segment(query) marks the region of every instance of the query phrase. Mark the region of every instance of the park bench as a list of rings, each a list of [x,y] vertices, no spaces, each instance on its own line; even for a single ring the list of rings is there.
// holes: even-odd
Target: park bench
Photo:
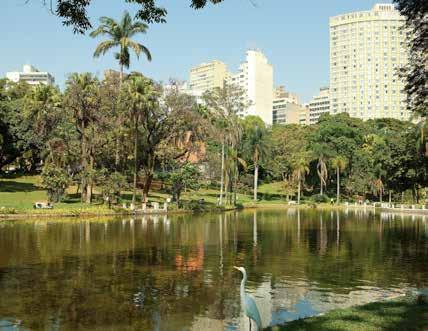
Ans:
[[[49,202],[35,202],[33,206],[34,209],[53,209],[53,205]]]

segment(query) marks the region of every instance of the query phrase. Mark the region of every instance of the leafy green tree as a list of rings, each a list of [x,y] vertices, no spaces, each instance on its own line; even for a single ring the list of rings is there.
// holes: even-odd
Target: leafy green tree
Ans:
[[[138,59],[142,52],[150,62],[152,58],[151,54],[147,47],[131,39],[138,33],[145,34],[149,26],[140,21],[133,22],[131,15],[126,11],[125,11],[120,22],[116,22],[114,19],[107,17],[100,17],[100,25],[98,28],[91,32],[90,36],[94,38],[100,35],[106,35],[110,38],[102,42],[98,45],[94,53],[94,58],[103,55],[111,49],[119,46],[119,51],[115,54],[115,58],[118,62],[120,67],[120,80],[123,81],[124,68],[128,69],[130,65],[130,50],[131,48],[134,52]]]
[[[93,129],[99,123],[100,115],[99,81],[91,74],[87,73],[79,74],[75,73],[70,75],[66,83],[66,89],[64,97],[64,107],[70,111],[74,120],[75,128],[78,133],[80,142],[80,156],[81,198],[82,202],[90,203],[92,198],[93,180],[92,175],[94,171],[94,151]]]
[[[60,92],[57,88],[50,86],[40,85],[33,88],[25,97],[23,101],[23,110],[21,115],[22,123],[26,128],[24,135],[20,136],[31,146],[32,159],[38,162],[51,152],[49,146],[50,139],[54,137],[55,131],[60,121],[63,113],[62,102],[62,96]]]
[[[50,202],[59,202],[64,196],[67,188],[70,182],[69,176],[66,170],[55,165],[51,163],[46,163],[43,168],[41,175],[42,179],[42,186],[47,190],[48,200]]]
[[[25,96],[25,93],[15,93],[18,88],[17,84],[11,84],[5,79],[1,79],[0,82],[0,174],[3,167],[12,163],[22,154],[22,151],[17,134],[20,130],[19,129],[21,121],[17,119],[20,113],[20,107],[15,105]]]
[[[121,97],[129,112],[129,118],[130,118],[133,137],[133,186],[132,204],[135,206],[136,201],[137,189],[138,173],[140,169],[139,151],[140,139],[140,126],[152,109],[158,107],[157,102],[158,93],[152,80],[149,79],[141,75],[131,75],[124,83]]]
[[[49,2],[49,9],[51,13],[54,13],[62,19],[62,23],[66,26],[72,26],[74,33],[85,33],[92,26],[87,13],[87,7],[91,4],[92,0],[59,0],[47,2],[48,1],[43,0],[43,2],[46,6]],[[166,22],[167,9],[164,8],[157,5],[156,0],[123,0],[127,3],[139,5],[136,17],[148,23],[162,23]],[[189,0],[191,6],[196,9],[200,9],[204,7],[209,3],[216,4],[225,0]]]
[[[236,150],[242,135],[242,130],[240,126],[239,117],[248,106],[243,97],[245,92],[235,85],[225,84],[223,88],[215,88],[206,92],[203,96],[204,101],[209,112],[213,130],[213,135],[220,136],[221,150],[221,168],[220,189],[219,204],[222,205],[225,191],[227,197],[227,191],[229,186],[226,180],[230,176],[232,169],[237,167],[237,160],[235,157],[235,162],[226,162],[227,149]],[[231,165],[227,170],[226,166],[227,164]],[[228,154],[235,155],[235,151]]]
[[[201,177],[201,174],[199,170],[196,166],[186,162],[186,163],[175,168],[173,171],[169,173],[169,178],[172,183],[173,200],[179,206],[182,191],[185,189],[190,189],[194,190],[199,188],[199,181]]]
[[[402,33],[407,33],[407,39],[410,50],[410,58],[407,65],[402,70],[402,74],[406,80],[405,91],[407,95],[408,109],[425,118],[428,116],[428,94],[427,90],[428,82],[428,41],[428,28],[427,19],[428,5],[425,0],[393,0],[397,5],[398,9],[406,19],[406,29],[399,32]]]
[[[99,171],[96,176],[97,180],[97,186],[101,189],[101,193],[103,197],[104,202],[108,204],[110,209],[112,203],[118,203],[120,199],[120,192],[128,187],[126,179],[126,176],[118,172],[112,172],[104,168]]]

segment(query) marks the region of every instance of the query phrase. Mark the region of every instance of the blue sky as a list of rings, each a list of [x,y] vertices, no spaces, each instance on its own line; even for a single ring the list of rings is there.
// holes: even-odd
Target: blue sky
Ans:
[[[329,65],[328,60],[329,46],[328,17],[347,12],[370,9],[375,3],[388,1],[362,0],[311,0],[301,1],[279,0],[227,0],[222,4],[208,7],[200,11],[196,11],[188,7],[190,0],[159,0],[168,10],[167,24],[151,25],[147,35],[138,37],[139,41],[146,45],[151,51],[153,58],[151,64],[142,58],[138,61],[133,59],[130,69],[142,72],[157,80],[166,81],[170,78],[187,79],[189,68],[194,65],[214,59],[219,59],[228,64],[230,70],[235,71],[245,55],[245,50],[250,47],[260,48],[267,56],[274,69],[275,85],[285,85],[288,90],[298,93],[303,101],[309,101],[321,86],[328,84]],[[51,72],[56,78],[56,82],[62,87],[69,72],[81,72],[88,71],[100,75],[107,68],[118,68],[111,52],[99,59],[93,59],[92,55],[98,41],[83,35],[74,35],[71,29],[63,26],[58,18],[52,15],[41,4],[43,0],[30,0],[30,4],[25,4],[25,0],[1,0],[0,9],[0,27],[3,32],[0,36],[0,75],[3,76],[6,72],[20,69],[24,63],[31,63],[41,70]],[[94,0],[88,11],[92,22],[96,25],[99,16],[109,16],[119,18],[125,8],[135,14],[136,6],[127,4],[122,0]]]

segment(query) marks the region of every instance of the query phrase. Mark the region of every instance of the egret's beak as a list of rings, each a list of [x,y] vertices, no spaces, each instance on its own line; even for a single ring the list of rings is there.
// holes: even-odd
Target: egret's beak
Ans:
[[[240,271],[239,267],[235,266],[232,267],[234,268],[239,271]]]

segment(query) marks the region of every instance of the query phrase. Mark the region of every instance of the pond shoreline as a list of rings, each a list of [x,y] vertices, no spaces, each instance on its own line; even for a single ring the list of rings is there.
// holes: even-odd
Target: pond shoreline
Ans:
[[[133,216],[168,215],[190,214],[197,213],[210,213],[215,212],[220,213],[229,211],[248,210],[273,210],[278,209],[282,210],[303,209],[334,210],[363,210],[379,212],[385,212],[397,214],[414,215],[428,215],[428,209],[410,209],[394,208],[376,207],[372,205],[342,205],[319,204],[315,205],[309,204],[294,205],[284,204],[275,204],[264,203],[260,204],[250,204],[239,207],[216,208],[201,210],[202,211],[183,209],[174,209],[165,211],[164,209],[152,210],[144,212],[140,210],[135,211],[127,210],[114,211],[110,210],[103,211],[76,209],[69,212],[57,212],[51,209],[34,213],[10,213],[0,214],[0,220],[5,219],[44,218],[62,217],[67,218],[89,217],[112,216]]]
[[[130,210],[98,212],[100,211],[86,211],[74,210],[70,212],[57,212],[54,210],[46,210],[45,212],[29,213],[20,213],[0,214],[0,220],[5,219],[43,218],[63,217],[66,218],[91,217],[114,216],[131,216],[170,215],[221,212],[244,210],[250,210],[254,209],[259,210],[273,210],[278,209],[282,210],[303,209],[334,210],[369,210],[377,212],[388,212],[396,214],[417,215],[428,215],[428,209],[408,209],[392,208],[376,207],[372,205],[342,205],[318,204],[314,205],[308,204],[303,204],[299,205],[295,204],[274,204],[265,203],[261,204],[250,204],[239,207],[217,208],[198,211],[180,209],[166,210],[160,209],[156,211],[153,210],[145,212],[141,210],[133,211]]]

